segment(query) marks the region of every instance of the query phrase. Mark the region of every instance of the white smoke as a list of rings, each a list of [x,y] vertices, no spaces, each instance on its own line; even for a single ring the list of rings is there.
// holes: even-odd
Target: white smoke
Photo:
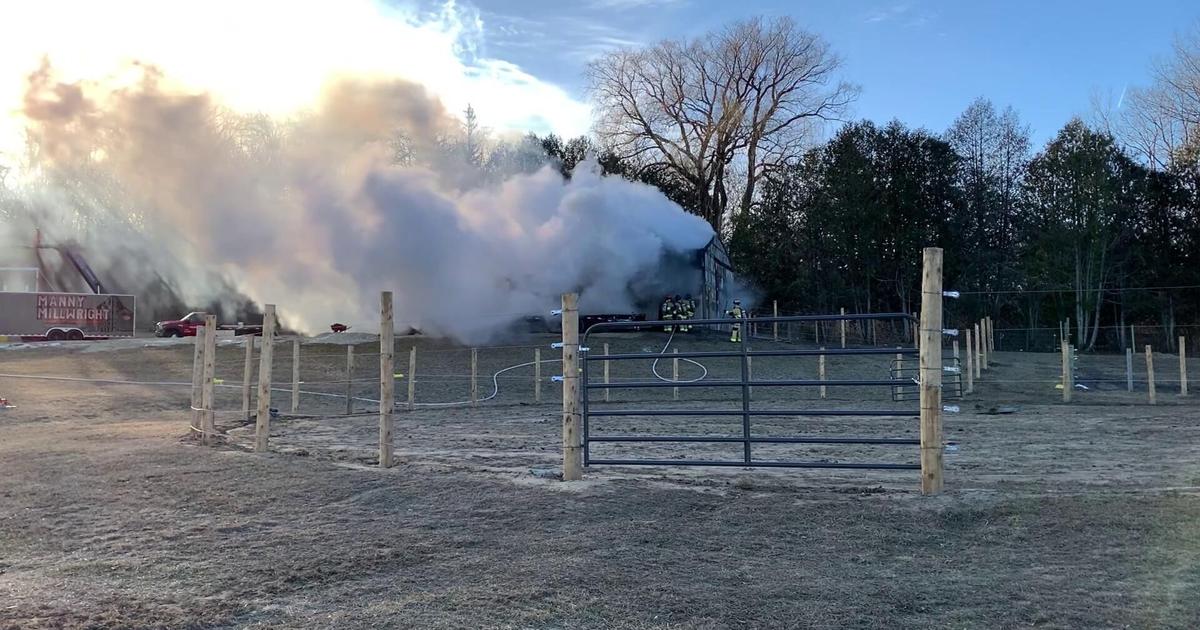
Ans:
[[[567,182],[550,166],[501,179],[480,177],[474,166],[451,158],[444,148],[461,127],[421,86],[405,81],[339,79],[327,85],[317,106],[284,122],[233,113],[207,94],[174,86],[155,68],[143,66],[126,82],[64,82],[46,64],[30,77],[23,107],[32,157],[19,192],[22,212],[58,240],[76,240],[107,269],[123,268],[125,284],[148,288],[159,278],[193,304],[228,296],[230,285],[259,303],[277,303],[287,326],[317,332],[335,320],[368,330],[376,327],[379,290],[395,290],[397,321],[467,341],[483,341],[521,315],[542,313],[557,304],[560,293],[578,290],[584,310],[625,311],[635,306],[630,282],[654,270],[664,253],[682,254],[703,247],[713,235],[706,221],[686,213],[652,187],[601,176],[586,164]]]

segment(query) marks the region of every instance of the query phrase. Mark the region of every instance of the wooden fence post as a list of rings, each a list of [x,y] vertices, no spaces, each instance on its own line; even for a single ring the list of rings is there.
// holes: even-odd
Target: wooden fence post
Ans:
[[[1152,345],[1145,345],[1145,353],[1147,369],[1148,394],[1149,398],[1149,404],[1156,405],[1156,390],[1154,373]]]
[[[919,332],[921,339],[919,349],[920,371],[920,433],[922,493],[926,495],[936,494],[941,491],[943,484],[942,378],[943,276],[942,260],[943,254],[942,248],[925,248],[923,252],[922,292]]]
[[[826,355],[820,354],[818,361],[818,375],[820,381],[826,381]],[[821,385],[819,388],[819,396],[822,400],[827,398],[827,389],[825,385]],[[822,351],[826,349],[822,347],[820,348]]]
[[[295,413],[299,410],[300,394],[300,341],[298,338],[293,341],[292,381],[291,413]]]
[[[415,409],[415,381],[417,362],[417,349],[415,345],[410,349],[409,358],[409,368],[407,384],[407,410],[411,412]]]
[[[952,354],[953,358],[957,360],[960,359],[959,352],[959,342],[957,338],[952,340]]]
[[[250,408],[252,396],[252,373],[255,335],[251,334],[244,335],[246,345],[245,349],[242,392],[242,408],[244,420],[248,422],[251,416],[250,412]]]
[[[981,354],[981,368],[986,371],[990,369],[990,352],[987,341],[987,327],[986,318],[980,320],[980,332],[982,333],[980,338]]]
[[[610,383],[610,361],[606,359],[603,363],[603,381],[606,385]],[[611,402],[611,394],[610,396],[611,389],[605,387],[604,394],[604,398],[605,402]],[[609,353],[609,343],[604,343],[603,348],[604,353],[607,357]]]
[[[966,363],[965,367],[966,377],[966,393],[973,393],[974,387],[975,362],[974,358],[972,330],[969,328],[964,330],[965,334],[965,349]]]
[[[479,397],[478,382],[478,348],[472,348],[470,358],[470,403],[472,407],[477,406]]]
[[[535,348],[534,353],[534,393],[535,403],[540,403],[541,399],[541,348]]]
[[[268,442],[270,430],[270,407],[272,383],[273,354],[275,339],[275,304],[266,304],[264,308],[263,330],[260,353],[256,419],[256,452],[266,452],[268,448]]]
[[[346,350],[346,415],[353,414],[354,403],[353,402],[353,380],[355,364],[354,353],[354,345],[347,345]]]
[[[1070,403],[1072,399],[1073,387],[1071,383],[1071,364],[1070,351],[1071,347],[1068,341],[1064,340],[1061,343],[1061,371],[1062,401],[1065,403]]]
[[[203,414],[202,435],[202,443],[208,445],[214,443],[215,426],[214,395],[214,386],[216,351],[216,315],[206,315],[204,331],[204,371],[202,385],[202,402],[201,407],[205,410]]]
[[[839,321],[840,327],[840,334],[841,348],[846,348],[846,321],[844,317],[846,312],[843,306],[840,310],[840,314],[843,318]]]
[[[679,380],[679,359],[676,357],[672,359],[672,380],[677,383]],[[673,400],[679,400],[679,389],[677,386],[672,389],[673,395]],[[674,348],[673,353],[677,355],[678,353],[678,348]]]
[[[925,247],[920,284],[920,329],[920,490],[924,494],[935,494],[942,491],[942,253],[941,247]]]
[[[562,294],[563,404],[563,445],[564,453],[562,477],[564,481],[580,480],[582,476],[582,438],[581,431],[579,367],[578,354],[579,350],[578,295],[574,293]]]
[[[779,341],[779,322],[775,321],[773,324],[773,340],[777,342]],[[778,318],[779,315],[778,310],[778,304],[777,300],[773,300],[773,317]]]
[[[973,327],[973,332],[975,368],[975,379],[977,380],[981,378],[982,363],[980,336],[980,327],[977,322]]]
[[[1188,396],[1188,381],[1186,357],[1186,340],[1184,336],[1179,336],[1178,340],[1179,356],[1180,382],[1180,396]]]
[[[191,401],[191,428],[201,432],[201,442],[204,443],[203,422],[200,409],[202,409],[202,389],[204,352],[204,337],[199,333],[193,338],[194,344]]]
[[[1134,392],[1133,369],[1133,346],[1126,346],[1126,366],[1127,388],[1128,392]]]
[[[393,295],[392,291],[382,291],[381,296],[380,368],[379,379],[380,386],[379,421],[379,467],[388,468],[393,465],[393,445],[392,441],[394,404],[394,342]]]

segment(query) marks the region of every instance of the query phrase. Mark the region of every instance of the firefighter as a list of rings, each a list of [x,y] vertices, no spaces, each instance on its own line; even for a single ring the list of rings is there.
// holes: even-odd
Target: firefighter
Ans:
[[[661,307],[661,319],[665,321],[670,321],[676,319],[678,307],[671,295],[666,295]],[[674,326],[670,324],[664,325],[664,331],[670,333],[674,332]]]
[[[695,302],[690,294],[684,296],[682,303],[682,320],[690,320],[694,318],[696,306]],[[682,332],[690,332],[691,328],[691,324],[684,324],[680,326]]]
[[[734,299],[732,308],[725,313],[736,321],[731,325],[731,333],[730,342],[741,342],[741,326],[740,322],[743,317],[744,312],[741,306],[740,299]]]

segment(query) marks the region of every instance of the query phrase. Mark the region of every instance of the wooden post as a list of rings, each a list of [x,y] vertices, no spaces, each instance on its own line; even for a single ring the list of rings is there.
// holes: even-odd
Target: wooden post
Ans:
[[[213,443],[215,430],[214,393],[214,384],[216,352],[216,315],[206,315],[204,331],[204,371],[202,383],[202,402],[201,407],[205,410],[203,414],[202,435],[202,443],[208,445]]]
[[[826,381],[826,355],[820,354],[818,362],[818,375],[820,381]],[[825,385],[821,385],[819,388],[819,396],[822,400],[827,398],[827,389]],[[821,347],[821,351],[826,348]]]
[[[346,415],[353,414],[353,379],[355,363],[354,356],[354,345],[347,345],[346,360]]]
[[[677,383],[679,379],[679,359],[676,357],[672,359],[672,380]],[[679,387],[673,387],[673,400],[679,400]],[[672,350],[674,354],[678,355],[678,349],[676,348]]]
[[[846,348],[846,321],[844,317],[846,313],[843,306],[840,310],[840,315],[844,318],[839,321],[840,327],[840,334],[841,348]]]
[[[381,296],[380,368],[379,379],[380,386],[379,421],[379,467],[388,468],[393,465],[393,445],[392,441],[394,404],[394,342],[393,295],[392,291],[382,291]]]
[[[966,379],[966,393],[973,393],[974,387],[975,364],[973,346],[972,330],[969,328],[965,330],[965,347],[966,363],[965,367]]]
[[[534,393],[535,403],[540,403],[541,399],[541,381],[542,377],[541,372],[541,348],[535,348],[534,355]]]
[[[923,254],[922,294],[919,331],[921,339],[919,348],[920,370],[920,433],[922,494],[929,495],[940,492],[943,485],[942,379],[943,277],[942,258],[943,252],[941,248],[925,248]]]
[[[1154,372],[1152,347],[1146,344],[1145,351],[1147,374],[1149,404],[1156,405],[1156,392]]]
[[[987,329],[986,318],[980,320],[980,327],[977,332],[981,334],[979,339],[981,351],[981,369],[987,371],[990,366],[990,354],[987,343]]]
[[[191,399],[191,427],[201,432],[201,440],[204,444],[203,422],[200,409],[202,409],[202,388],[204,352],[204,337],[198,333],[194,340],[194,348],[192,382]]]
[[[773,340],[777,342],[779,341],[779,322],[775,321],[773,324]],[[773,300],[773,317],[778,318],[779,315],[778,310],[778,304],[777,300]]]
[[[1180,396],[1188,396],[1188,382],[1186,356],[1186,340],[1184,336],[1179,336],[1178,340],[1179,356],[1180,384]]]
[[[987,326],[987,341],[989,354],[995,353],[994,323],[990,315],[985,318]]]
[[[417,363],[417,349],[415,345],[410,349],[409,358],[409,367],[407,385],[407,410],[411,412],[415,409],[415,380]]]
[[[603,363],[603,381],[606,385],[610,383],[610,361],[606,359]],[[605,388],[604,393],[604,398],[605,402],[610,402],[611,400],[610,388]],[[604,354],[609,355],[609,344],[605,343],[603,346]]]
[[[250,412],[250,408],[252,396],[252,365],[254,350],[254,342],[255,336],[251,334],[244,335],[246,346],[245,350],[242,391],[242,408],[244,420],[248,422],[251,416]]]
[[[263,330],[260,353],[256,419],[256,452],[264,452],[268,451],[268,442],[270,430],[270,407],[272,384],[273,352],[275,340],[275,305],[267,304],[264,308]]]
[[[895,356],[896,379],[902,379],[903,370],[904,366],[903,359],[903,355],[898,352]],[[898,386],[895,393],[902,393],[903,391],[902,386]]]
[[[959,352],[959,342],[957,338],[952,340],[952,354],[953,358],[957,360],[960,359]]]
[[[478,385],[478,348],[472,348],[470,358],[470,403],[472,407],[477,406],[479,394]]]
[[[1070,353],[1071,346],[1065,339],[1061,343],[1061,371],[1062,401],[1065,403],[1070,403],[1072,399],[1073,386],[1071,382],[1071,362]]]
[[[300,341],[298,338],[293,341],[292,381],[291,413],[295,413],[299,410],[300,394]]]
[[[1126,365],[1127,387],[1128,392],[1134,392],[1133,373],[1133,346],[1126,346]]]
[[[983,362],[981,338],[980,333],[980,326],[977,322],[974,326],[975,373],[975,377],[977,380],[981,378],[982,362]]]
[[[563,445],[564,453],[562,477],[564,481],[573,481],[582,479],[582,438],[581,429],[579,367],[578,354],[579,350],[578,295],[573,292],[562,295],[563,403]]]
[[[1136,346],[1135,329],[1133,324],[1129,324],[1129,333],[1130,347],[1135,348]]]

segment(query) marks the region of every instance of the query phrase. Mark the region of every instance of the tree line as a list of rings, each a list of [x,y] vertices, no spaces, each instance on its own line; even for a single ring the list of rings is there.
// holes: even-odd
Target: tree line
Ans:
[[[1132,90],[1125,108],[1096,106],[1090,120],[1070,119],[1045,146],[1034,152],[1029,130],[1015,111],[979,98],[942,134],[893,123],[846,122],[824,142],[816,142],[823,122],[840,118],[851,104],[858,89],[836,78],[840,62],[823,39],[786,18],[747,20],[699,37],[613,52],[590,64],[589,82],[598,111],[596,135],[605,170],[656,185],[687,209],[707,219],[728,243],[736,268],[787,312],[914,311],[919,303],[920,255],[924,245],[943,246],[947,287],[966,292],[947,313],[958,327],[987,313],[1002,327],[1052,330],[1069,317],[1074,342],[1084,350],[1127,343],[1117,331],[1130,324],[1163,326],[1170,347],[1178,324],[1198,322],[1200,289],[1166,289],[1200,285],[1200,27],[1177,42],[1173,58],[1154,67],[1152,86]],[[570,152],[589,141],[547,139],[545,151],[568,164]]]

